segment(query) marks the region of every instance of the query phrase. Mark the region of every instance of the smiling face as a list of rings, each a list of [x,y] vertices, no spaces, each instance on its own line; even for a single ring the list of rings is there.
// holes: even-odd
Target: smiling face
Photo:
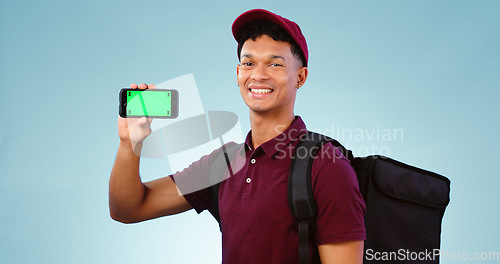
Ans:
[[[282,41],[276,41],[267,35],[261,35],[254,40],[250,39],[246,40],[242,47],[240,56],[241,60],[237,68],[237,79],[241,94],[244,100],[251,112],[263,114],[268,113],[280,115],[293,115],[293,111],[297,89],[302,86],[307,77],[307,68],[302,66],[301,62],[292,54],[290,44]]]

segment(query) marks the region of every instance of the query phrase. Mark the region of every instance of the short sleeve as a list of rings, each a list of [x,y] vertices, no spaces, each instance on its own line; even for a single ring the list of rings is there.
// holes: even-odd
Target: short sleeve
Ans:
[[[214,150],[211,154],[204,156],[191,164],[185,169],[170,176],[181,193],[191,206],[195,209],[198,214],[205,210],[208,210],[212,212],[216,205],[212,202],[209,181],[210,172],[213,164],[218,156],[222,154],[222,148]],[[224,146],[228,148],[235,145],[237,143],[231,142]]]
[[[340,152],[337,148],[330,144],[326,144],[324,150],[319,153],[323,156],[313,162],[312,176],[313,192],[318,209],[318,213],[316,221],[316,240],[318,245],[336,242],[347,241],[362,240],[366,240],[366,233],[364,223],[365,204],[360,192],[356,174],[350,163]]]

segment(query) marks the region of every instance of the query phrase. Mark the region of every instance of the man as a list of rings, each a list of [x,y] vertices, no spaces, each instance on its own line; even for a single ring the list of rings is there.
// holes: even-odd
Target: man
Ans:
[[[241,168],[221,184],[218,198],[222,233],[223,253],[223,263],[298,263],[298,246],[297,223],[290,212],[287,199],[287,183],[292,154],[299,137],[307,130],[301,118],[294,115],[294,106],[297,90],[304,85],[308,75],[308,53],[306,41],[296,23],[268,11],[258,9],[248,11],[239,16],[233,23],[233,34],[238,43],[238,56],[241,62],[237,67],[237,84],[250,113],[251,130],[236,157],[242,163]],[[217,150],[195,162],[183,171],[172,176],[142,183],[139,174],[139,157],[142,141],[150,134],[150,119],[127,120],[120,118],[118,122],[120,142],[116,160],[110,178],[110,212],[113,219],[127,224],[182,212],[194,208],[199,213],[205,209],[213,211],[214,207],[208,188],[180,196],[174,180],[195,175],[205,175],[222,150]],[[363,217],[365,206],[358,189],[355,173],[346,158],[332,144],[326,144],[315,161],[312,170],[312,182],[314,197],[318,207],[315,240],[322,263],[362,263],[363,243],[365,236]],[[154,85],[132,84],[131,88],[155,88]]]

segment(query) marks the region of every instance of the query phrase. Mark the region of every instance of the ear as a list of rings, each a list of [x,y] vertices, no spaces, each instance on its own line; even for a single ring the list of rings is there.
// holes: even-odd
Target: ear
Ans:
[[[239,86],[238,80],[239,78],[239,74],[240,66],[242,65],[238,64],[237,65],[236,69],[237,71],[237,77],[236,75],[237,79],[237,85]]]
[[[299,68],[297,71],[297,87],[299,88],[304,85],[305,82],[307,78],[308,74],[308,68],[304,66],[304,67]]]

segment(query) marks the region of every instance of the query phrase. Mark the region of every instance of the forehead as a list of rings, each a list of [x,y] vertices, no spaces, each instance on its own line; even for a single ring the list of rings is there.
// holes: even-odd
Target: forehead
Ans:
[[[288,42],[281,41],[277,41],[273,39],[267,35],[261,35],[254,40],[250,39],[246,40],[243,45],[241,51],[241,56],[244,57],[264,56],[266,57],[276,55],[284,57],[292,57],[291,46]]]

